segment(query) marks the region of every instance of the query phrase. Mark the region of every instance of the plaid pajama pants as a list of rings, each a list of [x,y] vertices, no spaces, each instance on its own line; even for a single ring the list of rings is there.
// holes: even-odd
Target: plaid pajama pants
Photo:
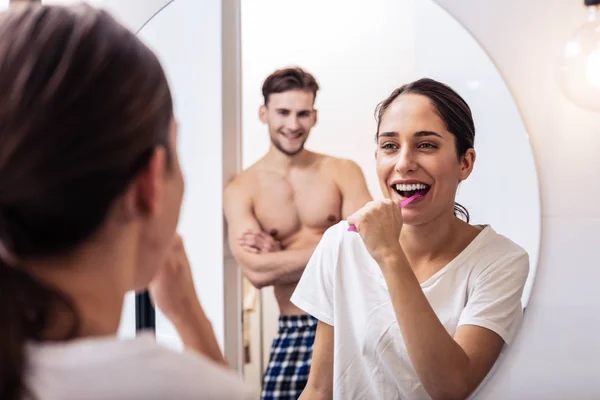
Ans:
[[[308,315],[300,315],[298,316],[280,316],[278,333],[272,344],[270,359],[267,369],[263,378],[261,400],[297,400],[307,383],[310,367],[314,341],[318,320]]]

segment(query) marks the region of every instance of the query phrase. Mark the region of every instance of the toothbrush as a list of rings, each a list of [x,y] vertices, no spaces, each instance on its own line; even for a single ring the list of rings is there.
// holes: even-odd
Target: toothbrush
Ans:
[[[404,208],[405,207],[413,201],[423,196],[422,194],[418,193],[417,193],[412,196],[404,200],[400,203],[400,208]],[[348,231],[353,232],[357,232],[357,230],[356,226],[352,224],[352,225],[349,226]]]

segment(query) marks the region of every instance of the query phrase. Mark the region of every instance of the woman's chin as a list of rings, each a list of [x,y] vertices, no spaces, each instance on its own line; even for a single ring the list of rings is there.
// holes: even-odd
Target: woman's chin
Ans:
[[[430,222],[432,218],[428,218],[429,214],[422,211],[423,210],[409,209],[404,209],[402,213],[403,217],[403,225],[408,226],[417,226],[426,224]]]
[[[418,216],[415,216],[403,215],[403,226],[417,226],[421,224],[422,223],[419,219]]]

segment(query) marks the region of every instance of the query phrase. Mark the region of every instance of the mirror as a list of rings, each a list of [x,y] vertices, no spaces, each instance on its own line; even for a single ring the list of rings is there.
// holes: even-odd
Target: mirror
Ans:
[[[475,121],[477,159],[473,175],[459,187],[458,201],[469,210],[473,223],[490,223],[498,233],[508,237],[526,249],[530,257],[530,273],[522,299],[523,306],[527,306],[536,272],[541,231],[541,214],[539,188],[535,163],[526,128],[508,88],[497,68],[473,37],[455,20],[431,0],[374,0],[368,3],[356,0],[332,1],[305,0],[301,7],[277,0],[254,0],[241,3],[242,49],[243,168],[247,168],[267,152],[269,145],[268,129],[258,120],[257,111],[262,102],[261,87],[265,78],[277,68],[298,65],[312,73],[320,85],[315,107],[319,110],[319,123],[312,129],[306,148],[355,161],[363,168],[372,196],[381,198],[373,157],[375,125],[373,117],[375,106],[401,84],[426,76],[443,81],[459,92],[471,106]],[[262,290],[262,303],[249,316],[248,338],[251,358],[244,371],[248,384],[260,387],[260,377],[267,363],[272,339],[277,330],[278,311],[271,288]]]

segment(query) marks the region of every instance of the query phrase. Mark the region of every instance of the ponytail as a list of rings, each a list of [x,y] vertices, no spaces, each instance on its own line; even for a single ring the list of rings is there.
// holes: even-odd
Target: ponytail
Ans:
[[[0,400],[22,400],[30,397],[25,384],[24,376],[27,366],[25,350],[26,343],[30,341],[40,341],[44,332],[48,329],[52,313],[56,311],[57,304],[67,309],[73,317],[73,323],[67,339],[76,335],[79,327],[79,319],[73,304],[66,296],[37,280],[25,271],[7,263],[1,256],[0,259]]]
[[[470,222],[470,215],[468,211],[465,207],[458,203],[455,203],[454,208],[454,215],[459,218],[468,223]]]

